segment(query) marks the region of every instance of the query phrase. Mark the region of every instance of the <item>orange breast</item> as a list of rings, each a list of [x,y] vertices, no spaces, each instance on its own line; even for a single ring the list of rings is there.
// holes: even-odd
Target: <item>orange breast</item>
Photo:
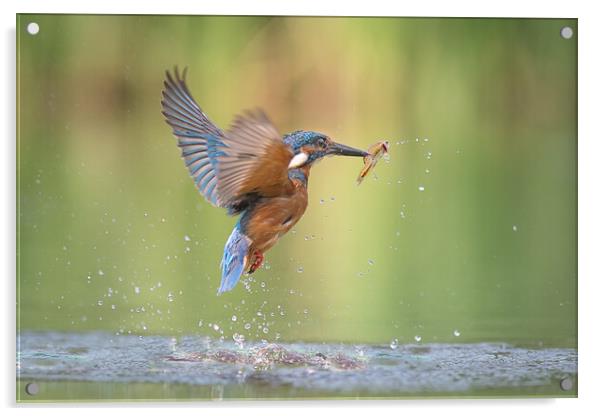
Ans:
[[[287,196],[275,197],[263,200],[254,208],[246,227],[246,234],[252,241],[249,252],[256,250],[264,253],[272,247],[277,242],[279,238],[290,230],[295,225],[305,212],[307,205],[307,190],[305,186],[297,184],[293,193]]]

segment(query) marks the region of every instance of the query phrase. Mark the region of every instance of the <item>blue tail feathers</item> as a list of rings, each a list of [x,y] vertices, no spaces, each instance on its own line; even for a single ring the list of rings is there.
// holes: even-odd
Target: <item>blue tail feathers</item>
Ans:
[[[233,230],[225,245],[223,257],[221,263],[222,275],[221,284],[217,294],[232,290],[236,285],[240,277],[244,271],[245,263],[245,256],[247,255],[249,247],[249,238],[243,234],[240,229],[239,224],[237,224]]]

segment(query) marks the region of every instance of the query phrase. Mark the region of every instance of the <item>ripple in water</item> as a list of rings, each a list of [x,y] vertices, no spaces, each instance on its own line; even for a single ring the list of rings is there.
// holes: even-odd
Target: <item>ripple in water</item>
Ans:
[[[504,344],[401,344],[395,338],[390,344],[357,346],[348,344],[266,343],[246,341],[243,335],[235,334],[232,341],[219,341],[206,337],[192,336],[175,339],[167,336],[152,336],[116,335],[99,332],[77,333],[25,332],[20,334],[20,347],[17,366],[19,379],[87,381],[109,383],[159,383],[222,387],[225,393],[244,383],[245,388],[267,388],[285,397],[320,395],[367,397],[413,395],[491,394],[492,389],[514,391],[529,388],[560,393],[560,380],[575,376],[577,371],[577,351],[569,348],[522,348]]]

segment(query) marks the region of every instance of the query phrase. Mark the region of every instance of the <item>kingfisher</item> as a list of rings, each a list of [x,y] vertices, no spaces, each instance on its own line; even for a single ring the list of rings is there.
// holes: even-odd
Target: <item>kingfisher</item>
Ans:
[[[323,133],[300,130],[281,136],[264,112],[260,110],[249,111],[235,118],[229,130],[223,131],[211,122],[192,96],[186,84],[186,69],[180,74],[177,66],[172,73],[167,70],[162,93],[162,113],[172,129],[183,160],[198,190],[211,205],[227,209],[227,214],[240,216],[225,245],[221,266],[221,282],[217,295],[233,289],[243,273],[252,274],[262,265],[265,253],[301,219],[308,205],[308,180],[311,167],[322,158],[333,155],[363,157],[369,156],[367,152],[334,141]]]

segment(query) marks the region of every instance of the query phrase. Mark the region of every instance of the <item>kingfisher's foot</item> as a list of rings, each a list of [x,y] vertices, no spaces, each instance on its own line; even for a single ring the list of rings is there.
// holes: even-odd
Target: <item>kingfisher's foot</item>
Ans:
[[[262,265],[264,258],[263,254],[258,251],[253,252],[254,260],[249,269],[248,274],[252,274],[253,273]]]

